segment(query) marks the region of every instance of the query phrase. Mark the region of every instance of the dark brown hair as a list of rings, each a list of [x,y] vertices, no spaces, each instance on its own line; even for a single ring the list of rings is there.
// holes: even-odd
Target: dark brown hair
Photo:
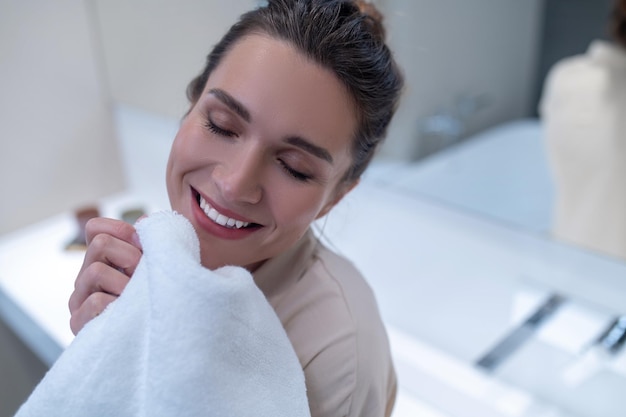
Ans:
[[[290,43],[302,53],[320,65],[331,70],[346,88],[356,106],[358,125],[353,144],[353,163],[343,179],[350,182],[359,178],[373,157],[376,149],[385,136],[392,117],[396,110],[403,85],[403,77],[385,41],[385,33],[380,12],[372,5],[363,1],[331,0],[270,0],[267,5],[243,14],[238,22],[234,24],[208,55],[205,68],[187,87],[187,97],[193,104],[198,100],[212,71],[218,66],[224,56],[237,41],[250,34],[264,34]]]
[[[610,25],[610,29],[611,35],[615,42],[616,42],[626,49],[626,0],[615,0],[611,14]]]

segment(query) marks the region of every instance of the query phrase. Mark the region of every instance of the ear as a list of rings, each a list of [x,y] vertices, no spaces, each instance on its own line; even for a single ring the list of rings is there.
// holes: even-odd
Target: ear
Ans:
[[[361,179],[357,179],[350,183],[344,183],[343,185],[339,186],[336,192],[334,197],[322,208],[318,214],[315,219],[316,220],[324,216],[343,199],[344,196],[346,195],[359,184],[360,180]]]

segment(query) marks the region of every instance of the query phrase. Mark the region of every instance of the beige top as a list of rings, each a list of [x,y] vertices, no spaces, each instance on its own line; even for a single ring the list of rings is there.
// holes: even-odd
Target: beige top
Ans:
[[[288,252],[266,262],[254,274],[255,281],[273,307],[282,323],[304,370],[310,409],[313,417],[339,417],[343,416],[378,417],[390,415],[396,396],[396,378],[391,357],[387,335],[372,291],[360,273],[350,262],[327,249],[309,232]]]
[[[545,128],[545,138],[556,189],[555,214],[553,230],[556,237],[607,254],[626,259],[626,50],[604,41],[593,41],[586,54],[570,57],[559,62],[551,71],[547,79],[540,107],[540,112]]]

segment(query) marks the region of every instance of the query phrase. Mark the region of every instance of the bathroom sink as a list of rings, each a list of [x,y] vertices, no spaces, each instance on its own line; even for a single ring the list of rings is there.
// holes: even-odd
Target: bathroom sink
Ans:
[[[622,350],[581,373],[575,382],[569,375],[587,361],[585,355],[626,304],[626,266],[620,262],[576,249],[479,217],[366,180],[344,199],[328,217],[318,222],[318,233],[326,244],[348,257],[363,272],[376,294],[383,318],[388,325],[402,392],[432,406],[438,412],[450,417],[477,416],[497,416],[540,417],[545,416],[614,417],[626,415],[626,407],[618,403],[619,393],[626,392],[626,356]],[[545,305],[555,298],[560,301],[550,308]]]

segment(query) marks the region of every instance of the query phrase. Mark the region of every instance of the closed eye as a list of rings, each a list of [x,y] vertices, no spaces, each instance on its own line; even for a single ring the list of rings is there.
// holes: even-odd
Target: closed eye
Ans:
[[[223,128],[219,126],[214,122],[210,119],[208,119],[205,125],[208,130],[215,134],[229,138],[235,137],[239,136],[236,133],[229,130]]]
[[[278,158],[278,161],[282,168],[285,172],[296,180],[302,182],[306,182],[314,178],[310,175],[301,172],[292,168],[282,160]]]

